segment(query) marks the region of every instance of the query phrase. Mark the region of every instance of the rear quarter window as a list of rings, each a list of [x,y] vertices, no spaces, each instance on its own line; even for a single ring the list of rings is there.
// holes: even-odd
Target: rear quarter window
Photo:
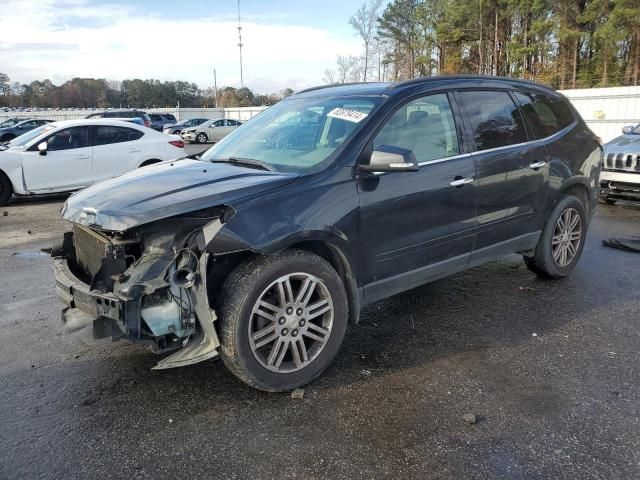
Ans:
[[[520,104],[528,123],[535,134],[536,138],[544,138],[552,135],[570,125],[576,119],[566,100],[561,97],[556,97],[539,93],[514,91],[514,93]]]
[[[515,103],[506,91],[483,91],[472,90],[459,92],[463,107],[466,112],[472,127],[477,150],[479,151],[527,142],[528,140],[521,115]]]

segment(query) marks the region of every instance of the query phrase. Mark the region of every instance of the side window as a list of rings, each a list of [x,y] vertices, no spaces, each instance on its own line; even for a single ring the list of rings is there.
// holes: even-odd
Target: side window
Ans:
[[[521,104],[522,109],[527,120],[535,134],[536,138],[542,138],[550,136],[556,133],[571,124],[575,118],[570,108],[562,97],[554,97],[537,93],[519,92],[515,92],[516,97]]]
[[[64,129],[56,132],[47,138],[47,148],[48,152],[80,148],[89,147],[88,132],[88,127],[74,127],[72,128]]]
[[[215,122],[214,122],[213,126],[218,127],[226,126],[225,125],[225,120],[219,120]]]
[[[460,151],[454,120],[450,105],[446,94],[435,94],[416,99],[401,107],[387,122],[373,140],[374,148],[384,144],[412,150],[419,162],[457,155]]]
[[[469,117],[475,139],[476,147],[478,151],[522,143],[528,140],[521,115],[518,109],[506,91],[461,91],[460,95],[463,106]]]
[[[134,129],[124,127],[102,126],[96,126],[95,131],[94,144],[95,146],[126,142],[136,140],[142,137],[145,133]]]
[[[227,124],[230,126],[239,126],[240,124],[241,123],[235,120],[227,120]],[[318,121],[314,122],[317,123],[317,122]]]

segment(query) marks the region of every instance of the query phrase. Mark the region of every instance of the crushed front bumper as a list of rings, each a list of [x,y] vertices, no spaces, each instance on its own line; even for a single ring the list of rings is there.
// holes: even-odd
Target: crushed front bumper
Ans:
[[[66,257],[54,258],[54,269],[56,284],[56,292],[59,299],[65,306],[62,311],[61,319],[67,332],[77,334],[86,343],[111,336],[114,341],[124,337],[124,329],[120,327],[124,322],[124,303],[114,295],[90,290],[89,286],[76,277],[69,268]]]
[[[164,369],[190,365],[217,356],[220,343],[213,325],[216,318],[214,311],[209,307],[206,283],[206,275],[199,275],[189,294],[199,326],[193,334],[185,338],[175,338],[173,345],[159,344],[156,338],[141,335],[143,322],[139,300],[122,300],[112,293],[91,290],[90,286],[76,277],[69,267],[67,257],[54,257],[54,268],[57,296],[65,306],[62,311],[61,319],[68,333],[73,333],[86,343],[90,344],[109,337],[114,341],[126,338],[132,342],[148,344],[156,353],[169,350],[178,350],[158,363],[153,369]],[[206,271],[208,256],[205,252],[200,259],[200,271]]]
[[[614,198],[640,200],[640,172],[636,173],[619,172],[605,171],[603,170],[600,177],[601,197],[608,198]]]

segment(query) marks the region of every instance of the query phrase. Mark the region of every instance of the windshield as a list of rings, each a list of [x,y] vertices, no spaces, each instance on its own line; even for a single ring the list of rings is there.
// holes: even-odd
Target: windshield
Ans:
[[[266,164],[276,171],[307,173],[325,168],[333,159],[333,154],[341,145],[345,144],[366,121],[369,114],[384,101],[384,96],[370,97],[294,98],[284,100],[269,108],[235,130],[212,147],[203,155],[202,159],[208,161],[236,159],[252,159]]]
[[[9,146],[24,146],[31,141],[40,135],[57,127],[51,124],[46,124],[41,126],[27,132],[15,138],[9,142]]]

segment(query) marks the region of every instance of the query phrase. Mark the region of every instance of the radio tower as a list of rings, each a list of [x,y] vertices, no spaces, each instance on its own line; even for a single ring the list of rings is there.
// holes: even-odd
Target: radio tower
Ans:
[[[238,45],[239,49],[240,71],[240,78],[241,88],[244,88],[243,79],[243,72],[242,49],[243,45],[242,40],[242,30],[240,12],[240,0],[237,0],[238,10],[238,35],[239,41]]]

